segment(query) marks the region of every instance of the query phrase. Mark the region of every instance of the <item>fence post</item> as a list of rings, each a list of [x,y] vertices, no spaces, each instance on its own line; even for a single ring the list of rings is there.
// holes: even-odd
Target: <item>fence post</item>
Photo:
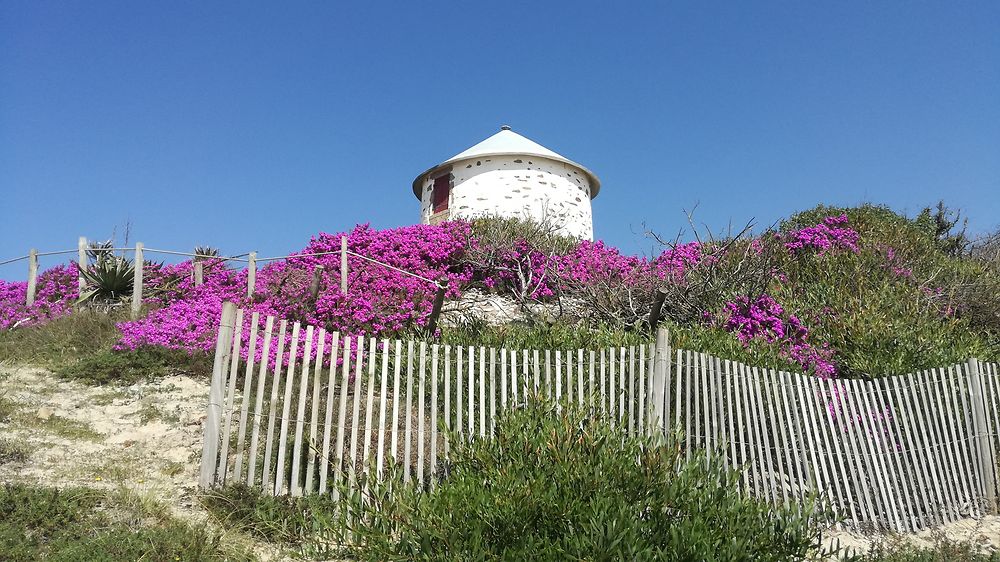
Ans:
[[[309,291],[310,291],[311,298],[316,299],[319,293],[322,277],[322,273],[325,268],[321,265],[315,265]]]
[[[200,488],[204,490],[212,486],[217,467],[221,418],[221,411],[224,399],[223,392],[223,387],[225,383],[224,374],[232,351],[233,335],[235,325],[236,307],[232,302],[224,302],[216,344],[207,415],[205,426],[203,448],[199,484]]]
[[[88,266],[88,262],[86,250],[87,246],[87,238],[82,236],[78,240],[78,269],[79,273],[78,280],[78,291],[80,295],[82,295],[86,286],[85,278],[83,272]]]
[[[648,323],[650,330],[655,330],[660,318],[663,304],[667,293],[663,288],[657,288],[655,296],[649,314]]]
[[[247,298],[252,298],[255,289],[256,267],[257,252],[253,251],[249,253],[248,260],[247,287]]]
[[[143,250],[144,246],[141,242],[137,242],[135,248],[134,263],[134,277],[131,308],[131,317],[133,320],[138,318],[142,304],[143,282],[144,261],[143,254]]]
[[[974,439],[978,453],[978,459],[984,479],[984,488],[989,514],[997,514],[996,487],[995,479],[997,472],[996,460],[991,441],[991,434],[985,410],[982,375],[977,358],[970,358],[967,365],[968,387],[970,394],[970,401],[973,409]]]
[[[35,302],[37,280],[38,266],[38,253],[36,249],[32,248],[29,252],[28,263],[28,279],[26,299],[26,306],[30,306]]]
[[[664,405],[666,386],[666,379],[669,368],[670,352],[669,333],[667,329],[662,327],[657,330],[653,357],[652,382],[652,393],[650,398],[651,410],[651,418],[648,427],[652,433],[657,427],[665,429]]]
[[[438,281],[438,288],[435,295],[428,323],[428,330],[432,336],[436,329],[438,320],[442,309],[446,291],[447,291],[447,280],[442,280]]]
[[[348,264],[347,253],[347,236],[342,236],[341,239],[341,293],[345,296],[347,293]]]
[[[193,278],[194,286],[201,286],[204,282],[204,275],[203,262],[196,257],[193,266]]]

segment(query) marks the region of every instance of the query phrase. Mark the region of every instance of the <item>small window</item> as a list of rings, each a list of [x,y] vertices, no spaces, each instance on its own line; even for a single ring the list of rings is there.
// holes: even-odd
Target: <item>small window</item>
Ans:
[[[446,174],[439,177],[434,180],[432,196],[432,213],[438,213],[448,209],[450,190],[450,174]]]

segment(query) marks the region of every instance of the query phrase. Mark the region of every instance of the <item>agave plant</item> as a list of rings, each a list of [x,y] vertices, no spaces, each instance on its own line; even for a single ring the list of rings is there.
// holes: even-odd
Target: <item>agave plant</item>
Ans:
[[[91,261],[95,263],[99,263],[113,257],[114,241],[109,239],[109,240],[101,242],[93,241],[89,242],[86,252]]]
[[[196,254],[192,261],[196,262],[211,258],[216,258],[220,256],[220,249],[209,246],[196,246],[194,254]]]
[[[109,253],[96,260],[94,265],[81,271],[82,276],[87,284],[87,288],[80,296],[78,303],[90,301],[110,301],[117,300],[132,294],[133,284],[135,277],[135,264],[127,258],[114,256]]]

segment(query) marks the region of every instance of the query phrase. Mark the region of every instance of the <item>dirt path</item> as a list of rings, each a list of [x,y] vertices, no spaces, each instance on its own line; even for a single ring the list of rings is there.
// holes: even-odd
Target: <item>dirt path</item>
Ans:
[[[123,487],[159,502],[180,518],[202,523],[210,519],[196,498],[208,383],[183,376],[174,376],[124,387],[95,387],[61,379],[43,369],[16,366],[0,368],[0,437],[28,451],[27,458],[0,463],[0,482],[16,482],[58,487],[79,486],[110,489]],[[273,550],[234,533],[228,533],[227,538],[251,546],[265,560],[280,559]]]

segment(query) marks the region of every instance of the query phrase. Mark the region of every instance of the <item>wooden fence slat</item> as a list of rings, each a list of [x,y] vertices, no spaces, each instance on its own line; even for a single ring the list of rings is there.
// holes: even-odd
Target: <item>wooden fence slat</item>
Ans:
[[[496,400],[497,396],[496,387],[496,348],[491,347],[489,350],[489,420],[490,418],[489,431],[491,435],[495,429],[496,411]]]
[[[426,369],[427,365],[426,358],[427,346],[426,342],[420,342],[419,359],[417,425],[417,463],[416,470],[417,482],[422,486],[424,482],[425,442],[425,419],[427,416],[425,405],[426,385]]]
[[[637,425],[636,414],[637,400],[635,372],[635,346],[629,346],[628,351],[628,396],[627,400],[628,430],[629,434],[635,434]]]
[[[445,459],[450,459],[450,449],[449,438],[450,432],[455,429],[452,425],[451,408],[451,373],[450,369],[451,361],[451,347],[445,344],[444,349],[444,363],[443,367],[444,371],[444,420],[446,432],[444,433],[443,452]]]
[[[295,421],[295,431],[293,443],[293,450],[291,462],[290,484],[291,496],[302,496],[302,490],[300,486],[300,465],[303,452],[303,432],[305,424],[306,406],[308,386],[311,364],[311,358],[314,328],[311,324],[306,326],[305,341],[302,367],[300,371],[300,381],[298,387],[299,393]]]
[[[251,329],[249,340],[248,354],[245,371],[240,413],[239,424],[237,431],[237,439],[236,456],[234,472],[234,481],[242,481],[244,449],[249,410],[249,405],[251,401],[253,386],[253,379],[259,319],[259,312],[253,312],[251,316]]]
[[[789,383],[786,371],[772,371],[772,378],[776,385],[775,391],[776,403],[780,405],[779,418],[777,422],[784,443],[789,475],[793,478],[792,482],[791,495],[798,507],[805,494],[812,484],[812,477],[802,457],[801,446],[805,439],[798,427],[796,412],[800,411],[800,406],[794,403],[794,394],[790,396],[787,390]]]
[[[596,359],[597,355],[595,350],[589,350],[589,365],[590,405],[591,410],[595,412],[600,409],[599,402],[600,397],[597,392],[596,369]]]
[[[746,480],[748,489],[756,496],[764,497],[765,487],[756,467],[756,461],[762,456],[755,453],[757,442],[750,413],[751,412],[750,399],[751,391],[740,363],[727,360],[728,367],[730,371],[732,382],[736,387],[737,393],[737,402],[740,409],[739,416],[739,432],[742,445],[742,461],[745,466],[744,470],[747,474]]]
[[[371,337],[369,343],[368,373],[366,386],[367,392],[365,411],[365,416],[362,450],[362,460],[361,469],[366,474],[371,474],[369,462],[373,439],[382,435],[382,427],[373,427],[374,409],[374,392],[376,385],[376,373],[378,349],[376,337]],[[367,490],[368,479],[366,478],[365,485]]]
[[[696,437],[694,427],[692,424],[692,407],[697,404],[696,397],[692,397],[693,387],[693,371],[694,369],[692,352],[685,349],[685,363],[684,376],[685,399],[684,404],[685,416],[684,433],[686,457],[689,461],[692,457]]]
[[[457,348],[456,371],[456,425],[457,431],[460,436],[465,434],[463,422],[463,399],[464,397],[462,379],[463,365],[463,346],[459,345]]]
[[[278,448],[275,467],[274,495],[282,495],[284,490],[287,440],[291,413],[292,395],[295,376],[295,363],[297,356],[300,331],[301,327],[300,323],[296,321],[293,325],[291,347],[288,359],[288,363],[285,374],[285,390],[283,396],[281,423],[280,431],[278,437]]]
[[[392,418],[390,423],[391,431],[391,457],[393,463],[398,463],[400,459],[398,452],[398,435],[399,413],[401,399],[401,386],[402,346],[401,340],[395,340],[393,376]]]
[[[412,443],[412,433],[413,393],[414,343],[412,340],[407,343],[407,355],[406,396],[404,415],[405,419],[404,432],[404,442],[403,465],[404,469],[403,478],[404,482],[409,481],[411,476],[412,460],[411,461]]]
[[[617,397],[618,403],[618,418],[624,428],[626,422],[625,415],[625,404],[626,398],[625,394],[626,372],[625,362],[626,364],[625,347],[620,347],[619,350],[618,377],[618,393]]]
[[[327,490],[330,460],[331,436],[333,425],[333,412],[335,401],[336,376],[338,371],[338,360],[340,356],[340,332],[334,332],[332,336],[330,355],[330,362],[327,380],[327,393],[325,403],[325,409],[323,439],[319,473],[319,493],[324,494]]]
[[[734,414],[734,383],[731,379],[728,367],[728,361],[724,362],[716,358],[716,369],[720,378],[720,389],[724,389],[726,408],[725,416],[726,420],[725,426],[727,430],[724,435],[730,453],[726,456],[727,460],[726,469],[737,469],[740,473],[740,480],[745,483],[745,472],[737,452],[738,442],[742,437],[737,432],[737,427],[742,424]]]
[[[486,391],[486,364],[487,358],[485,346],[480,346],[479,351],[479,427],[480,437],[485,437],[486,433],[486,412],[487,408]]]
[[[525,403],[527,403],[528,398],[531,393],[530,390],[530,374],[529,351],[525,349],[522,356],[522,368],[523,394]]]
[[[382,358],[381,369],[381,376],[379,398],[379,409],[378,436],[376,456],[376,477],[382,478],[385,457],[386,415],[386,411],[388,396],[388,379],[390,375],[389,366],[389,339],[383,339],[381,349]]]
[[[535,349],[537,350],[533,350],[534,379],[533,381],[535,394],[540,392],[540,377],[541,375],[539,350]]]
[[[342,484],[344,465],[345,436],[347,408],[348,390],[350,380],[351,358],[351,344],[352,340],[351,336],[343,336],[341,375],[341,383],[339,389],[337,428],[337,434],[335,448],[335,463],[332,478],[333,498],[336,500],[340,498],[340,488]]]
[[[430,450],[429,481],[433,487],[437,472],[438,428],[438,392],[439,388],[438,383],[438,362],[439,346],[435,343],[432,347],[431,361],[431,391],[430,398],[431,402],[430,423]]]
[[[562,364],[561,355],[561,350],[555,350],[555,364],[554,368],[555,382],[555,400],[558,401],[562,398],[562,385],[561,368]]]
[[[263,401],[268,380],[267,373],[275,317],[269,315],[266,319],[265,323],[264,338],[258,377],[256,396],[248,461],[248,475],[246,481],[246,486],[255,486],[255,481],[261,421],[263,417]]]
[[[551,365],[552,355],[550,350],[545,350],[545,396],[552,399],[554,389],[552,377]]]
[[[217,334],[207,415],[205,424],[203,448],[199,479],[199,484],[202,489],[208,489],[214,485],[218,459],[219,436],[221,413],[224,403],[224,386],[226,381],[225,374],[228,353],[232,351],[231,345],[236,313],[235,306],[231,303],[224,303],[220,320],[220,326]]]
[[[234,411],[233,407],[234,403],[240,355],[242,347],[243,309],[237,309],[235,321],[235,333],[233,339],[228,378],[228,385],[224,410],[225,420],[224,429],[221,435],[221,446],[220,459],[217,474],[218,481],[224,485],[227,481],[230,438]]]
[[[314,489],[314,480],[316,468],[318,445],[319,415],[321,402],[322,380],[322,369],[325,355],[326,333],[325,328],[320,328],[317,340],[316,355],[314,363],[313,383],[310,418],[309,441],[306,448],[307,460],[307,469],[304,486],[304,494],[311,494]]]
[[[508,367],[508,353],[506,349],[500,348],[500,355],[501,366],[500,371],[500,383],[501,387],[500,398],[500,405],[501,411],[506,410],[508,398],[508,378],[509,374]]]
[[[360,405],[363,398],[361,389],[364,373],[363,369],[366,361],[364,353],[366,338],[360,334],[356,339],[356,349],[355,371],[352,394],[351,419],[351,430],[349,450],[349,455],[346,460],[347,464],[349,489],[354,490],[358,471],[357,462],[357,457],[360,422]]]
[[[468,356],[467,387],[468,385],[468,440],[472,440],[475,436],[476,417],[475,406],[475,400],[477,384],[476,370],[476,355],[474,346],[468,346],[467,350]]]
[[[266,493],[273,493],[271,466],[276,424],[278,420],[277,409],[280,394],[286,346],[287,320],[281,320],[279,327],[279,340],[275,363],[275,371],[271,389],[268,417],[268,426],[265,443],[265,451],[263,461],[261,484]]]
[[[584,398],[585,387],[584,374],[585,376],[584,361],[584,351],[581,347],[577,353],[577,360],[576,364],[577,368],[577,402],[578,406],[583,407],[585,403],[585,396]]]
[[[856,486],[861,488],[864,501],[864,522],[875,526],[879,524],[880,514],[884,513],[884,509],[879,504],[879,493],[874,484],[869,485],[868,476],[872,475],[877,478],[878,474],[872,469],[868,467],[867,454],[859,439],[858,432],[864,438],[864,431],[859,424],[860,420],[853,407],[854,398],[857,393],[851,390],[850,383],[846,381],[830,381],[836,384],[831,389],[838,405],[839,420],[842,424],[841,435],[844,439],[845,449],[850,451],[850,473],[854,477]]]
[[[701,445],[705,448],[707,453],[712,453],[715,445],[713,431],[711,426],[712,402],[711,396],[712,392],[711,383],[711,376],[708,364],[708,356],[703,353],[699,353],[697,358],[698,364],[697,376],[701,379],[700,390],[701,388],[701,404],[703,411],[701,418],[703,426]]]
[[[600,351],[600,405],[602,413],[606,413],[609,411],[608,402],[610,399],[609,394],[607,391],[607,370],[606,350],[602,348]]]
[[[572,351],[566,351],[565,360],[565,397],[567,401],[571,403],[573,399],[573,391],[574,387],[573,380],[573,355]]]

